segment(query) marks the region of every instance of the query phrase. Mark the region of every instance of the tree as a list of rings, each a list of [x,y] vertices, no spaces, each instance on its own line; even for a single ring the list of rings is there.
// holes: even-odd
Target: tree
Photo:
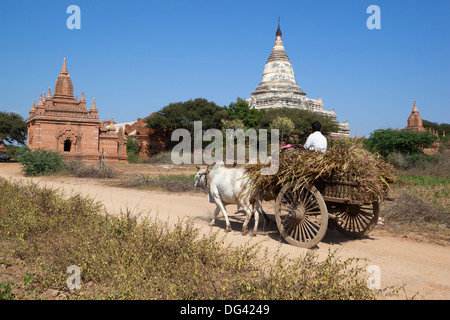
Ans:
[[[0,139],[6,141],[10,143],[16,142],[22,144],[26,143],[27,127],[25,120],[19,115],[15,113],[11,112],[0,112]]]
[[[450,134],[450,124],[446,123],[444,123],[438,124],[438,123],[425,120],[423,120],[423,125],[425,129],[431,128],[433,131],[437,131],[439,136],[442,137],[444,134],[445,131],[446,139]]]
[[[283,142],[287,139],[290,134],[294,131],[295,127],[294,122],[290,119],[286,117],[276,117],[271,123],[269,127],[269,129],[279,129],[280,133],[280,137]]]
[[[246,128],[244,123],[241,119],[227,120],[223,119],[221,120],[222,124],[222,132],[226,132],[226,129],[234,129],[232,130],[240,129],[245,130]]]
[[[364,141],[364,144],[367,149],[372,152],[377,152],[386,158],[390,153],[397,152],[404,154],[418,154],[422,148],[429,147],[433,142],[437,140],[437,137],[427,131],[418,133],[411,130],[401,130],[385,129],[387,130],[379,129],[381,130],[376,130],[370,134],[369,138]]]
[[[277,108],[267,110],[262,117],[260,123],[260,128],[269,128],[271,123],[278,117],[282,117],[290,119],[294,123],[295,129],[291,132],[299,135],[301,139],[305,139],[309,135],[311,131],[311,124],[315,121],[319,121],[322,126],[322,133],[326,135],[332,132],[338,132],[338,127],[336,122],[328,118],[322,116],[314,112],[306,110],[290,108]]]
[[[221,119],[227,118],[227,111],[213,102],[207,100],[203,98],[196,98],[198,99],[181,102],[172,103],[164,107],[146,120],[148,126],[155,129],[163,127],[176,128],[184,128],[193,134],[194,128],[194,121],[202,121],[202,127],[205,129],[215,128],[220,129],[222,126]]]
[[[229,106],[224,108],[228,113],[228,119],[233,120],[240,119],[244,124],[246,128],[255,128],[259,123],[265,111],[255,109],[249,107],[248,103],[244,100],[238,97],[236,101],[229,104]]]

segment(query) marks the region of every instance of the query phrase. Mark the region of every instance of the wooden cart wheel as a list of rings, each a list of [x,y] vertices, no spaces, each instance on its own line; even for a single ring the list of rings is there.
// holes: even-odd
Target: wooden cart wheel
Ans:
[[[333,206],[328,210],[338,218],[332,221],[332,226],[341,233],[349,237],[356,238],[361,238],[369,234],[374,228],[377,223],[379,215],[379,202],[373,202],[372,204],[362,205],[353,205]]]
[[[322,196],[315,186],[306,185],[298,186],[296,182],[292,182],[284,185],[277,197],[275,208],[275,213],[276,221],[279,231],[285,240],[289,243],[296,246],[306,248],[311,248],[318,244],[322,239],[327,231],[328,217],[328,213],[327,208]]]

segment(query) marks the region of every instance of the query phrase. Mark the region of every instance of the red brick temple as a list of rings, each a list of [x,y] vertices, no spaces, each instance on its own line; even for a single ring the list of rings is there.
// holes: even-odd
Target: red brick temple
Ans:
[[[122,129],[116,132],[114,126],[106,127],[100,122],[94,97],[90,110],[87,109],[83,90],[79,101],[74,95],[73,86],[64,58],[63,67],[57,79],[53,96],[49,87],[47,94],[41,94],[37,107],[34,100],[27,120],[28,134],[28,145],[30,149],[43,148],[61,152],[67,159],[98,160],[102,153],[107,161],[126,161],[127,157],[126,150],[126,138]]]
[[[139,143],[141,147],[139,153],[140,156],[145,158],[166,150],[166,148],[171,139],[171,134],[174,128],[164,128],[155,129],[147,127],[145,120],[153,116],[152,114],[144,118],[138,118],[136,122],[116,123],[112,121],[104,121],[106,128],[110,128],[111,124],[115,127],[116,133],[123,128],[123,132],[127,137],[129,139],[136,139]]]

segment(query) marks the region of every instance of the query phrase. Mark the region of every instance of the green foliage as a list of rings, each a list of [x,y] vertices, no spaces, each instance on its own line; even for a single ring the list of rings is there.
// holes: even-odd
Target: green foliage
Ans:
[[[450,134],[450,124],[446,123],[444,123],[438,124],[438,123],[425,120],[423,120],[423,126],[426,128],[430,128],[434,131],[438,131],[439,138],[440,137],[442,137],[444,132],[445,132],[447,136],[445,138],[449,139],[448,138],[448,137]]]
[[[244,100],[238,97],[236,102],[232,102],[225,109],[228,113],[228,120],[241,120],[246,128],[253,128],[257,127],[265,111],[255,109],[249,107],[248,103]]]
[[[429,176],[419,176],[403,174],[398,176],[398,179],[402,181],[410,183],[416,186],[426,186],[432,188],[442,185],[450,185],[450,178],[437,177]]]
[[[226,129],[234,129],[232,130],[240,129],[245,130],[246,128],[244,122],[240,119],[236,118],[238,119],[229,120],[223,119],[221,120],[222,124],[222,132],[225,133],[226,131]]]
[[[276,117],[270,124],[269,129],[278,129],[280,133],[280,137],[282,141],[285,141],[290,134],[294,131],[295,127],[294,122],[290,119],[286,117]]]
[[[139,160],[139,151],[140,153],[142,146],[138,139],[133,138],[129,138],[127,139],[126,150],[128,158],[127,159],[129,163],[137,163]]]
[[[391,163],[396,169],[400,169],[405,170],[410,169],[414,167],[419,168],[423,168],[427,166],[427,164],[435,161],[437,157],[419,153],[411,154],[407,154],[396,151],[389,153],[386,157],[387,162]]]
[[[140,158],[138,155],[138,154],[131,152],[127,152],[127,159],[128,163],[133,164],[135,164],[139,162]]]
[[[25,147],[24,145],[20,146],[9,144],[11,145],[5,145],[5,146],[7,150],[7,155],[11,157],[12,160],[17,160],[18,154],[21,148]]]
[[[295,126],[295,128],[292,133],[298,134],[301,138],[305,139],[311,132],[311,124],[315,121],[319,121],[323,127],[321,131],[325,136],[332,132],[337,132],[338,130],[337,123],[328,118],[322,116],[318,114],[311,111],[298,109],[288,108],[278,108],[276,109],[271,109],[266,111],[262,117],[260,123],[260,128],[269,128],[271,123],[278,117],[283,117],[288,118],[292,120]]]
[[[127,139],[126,149],[127,153],[130,152],[137,154],[140,152],[142,147],[140,142],[137,139],[128,137],[130,138]]]
[[[377,152],[385,157],[394,152],[398,152],[404,154],[415,154],[419,153],[421,148],[428,147],[438,139],[433,134],[426,132],[417,133],[410,130],[399,130],[387,129],[385,130],[382,129],[373,131],[369,138],[364,141],[365,147],[372,152]]]
[[[213,102],[211,102],[203,98],[197,98],[197,99],[184,102],[178,102],[169,104],[154,114],[146,120],[147,124],[150,128],[159,128],[163,127],[176,128],[184,128],[188,130],[192,136],[194,127],[194,121],[202,121],[202,126],[207,129],[214,128],[220,129],[222,125],[221,120],[227,117],[227,112],[224,108],[217,105]]]
[[[408,160],[411,164],[411,166],[423,166],[427,163],[433,161],[434,161],[435,157],[429,155],[418,153],[416,153],[408,156]]]
[[[59,171],[64,170],[66,166],[62,155],[58,152],[53,151],[44,149],[37,149],[31,150],[27,148],[23,148],[19,153],[18,160],[23,166],[22,170],[26,173],[26,176],[37,176]]]
[[[26,143],[27,127],[25,120],[19,115],[15,113],[11,112],[0,112],[0,140],[4,140],[10,143],[17,142],[22,144]]]
[[[332,132],[338,132],[338,127],[337,122],[310,111],[290,108],[285,108],[266,110],[258,110],[250,107],[246,101],[238,97],[236,101],[231,103],[226,107],[221,107],[203,98],[199,98],[183,102],[171,103],[149,117],[146,122],[149,127],[155,129],[165,127],[173,129],[180,128],[187,129],[193,137],[194,121],[202,121],[202,129],[211,129],[215,128],[224,130],[229,129],[241,129],[245,130],[250,128],[261,129],[269,129],[274,120],[278,118],[285,118],[291,120],[294,127],[291,132],[291,124],[286,127],[283,125],[282,133],[291,133],[299,135],[299,139],[305,139],[311,132],[311,124],[315,121],[319,121],[322,125],[322,133],[326,135]],[[170,148],[174,145],[169,142],[166,147]]]
[[[12,300],[16,299],[16,296],[13,294],[11,284],[8,280],[7,282],[0,282],[0,300]]]

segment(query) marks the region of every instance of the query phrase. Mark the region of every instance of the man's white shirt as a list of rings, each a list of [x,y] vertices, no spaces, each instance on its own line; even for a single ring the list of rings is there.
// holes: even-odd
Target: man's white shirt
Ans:
[[[304,146],[305,149],[314,150],[324,152],[326,152],[327,148],[327,141],[320,131],[316,131],[310,135],[309,135]]]

